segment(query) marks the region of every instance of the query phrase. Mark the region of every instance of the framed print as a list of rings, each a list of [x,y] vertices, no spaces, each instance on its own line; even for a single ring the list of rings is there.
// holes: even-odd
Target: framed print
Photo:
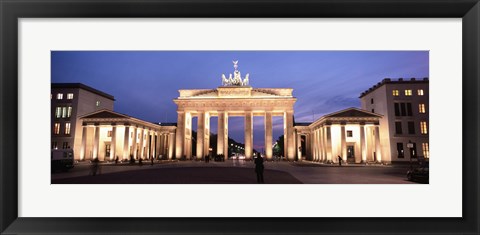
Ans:
[[[222,1],[46,1],[1,1],[2,27],[0,148],[1,160],[1,232],[7,234],[48,233],[193,233],[281,233],[344,234],[379,233],[394,234],[451,233],[478,234],[478,101],[479,1],[312,1],[302,2],[286,1],[248,2]]]

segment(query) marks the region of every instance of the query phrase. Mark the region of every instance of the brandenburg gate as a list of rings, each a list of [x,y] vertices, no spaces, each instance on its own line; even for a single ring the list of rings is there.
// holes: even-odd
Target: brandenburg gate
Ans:
[[[252,88],[249,84],[249,73],[243,79],[238,68],[238,61],[234,61],[234,74],[228,77],[222,74],[222,86],[215,89],[199,89],[179,90],[180,96],[173,101],[177,104],[177,111],[178,117],[177,122],[175,155],[177,159],[184,157],[188,159],[195,157],[199,159],[209,154],[210,132],[210,117],[218,116],[217,154],[222,154],[228,157],[228,118],[234,116],[243,116],[245,124],[245,158],[251,160],[253,155],[253,116],[264,116],[265,132],[265,152],[267,160],[272,160],[272,116],[282,116],[284,124],[284,141],[285,150],[284,155],[291,161],[295,160],[296,151],[295,146],[295,138],[293,118],[293,107],[296,100],[292,93],[293,89],[289,88]],[[196,156],[192,156],[192,121],[193,117],[197,117]]]

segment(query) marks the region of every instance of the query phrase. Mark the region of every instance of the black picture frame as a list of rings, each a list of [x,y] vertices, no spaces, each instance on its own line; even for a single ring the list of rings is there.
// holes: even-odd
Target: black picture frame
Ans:
[[[223,1],[217,0],[146,0],[142,1],[128,0],[117,1],[67,0],[0,0],[1,25],[0,30],[1,43],[0,72],[0,181],[0,232],[6,234],[25,234],[29,233],[50,234],[88,233],[93,234],[109,233],[114,234],[193,234],[197,233],[210,234],[268,234],[374,234],[479,234],[479,163],[478,158],[479,108],[479,82],[480,6],[477,0],[406,0],[273,0],[246,1],[232,0]],[[462,95],[463,181],[462,218],[30,218],[18,217],[18,117],[18,18],[54,18],[157,17],[257,17],[261,18],[298,17],[320,17],[351,18],[355,17],[388,18],[462,18],[463,62]]]

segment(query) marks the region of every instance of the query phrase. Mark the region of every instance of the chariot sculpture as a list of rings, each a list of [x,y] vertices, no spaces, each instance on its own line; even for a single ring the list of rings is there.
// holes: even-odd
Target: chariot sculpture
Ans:
[[[246,74],[245,78],[243,79],[242,79],[240,71],[238,69],[238,60],[236,61],[232,61],[234,65],[234,70],[233,77],[230,73],[228,80],[225,75],[226,74],[222,74],[222,86],[248,86],[249,84],[249,74]]]

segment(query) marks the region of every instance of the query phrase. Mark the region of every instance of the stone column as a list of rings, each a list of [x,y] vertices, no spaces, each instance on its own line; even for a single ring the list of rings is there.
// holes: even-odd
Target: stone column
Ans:
[[[115,153],[116,155],[116,124],[113,124],[112,129],[111,146],[110,156],[110,160],[114,160],[116,158]]]
[[[325,147],[323,141],[324,135],[323,131],[323,127],[319,127],[319,139],[320,155],[320,161],[323,162],[325,161],[325,157],[324,152]]]
[[[253,113],[250,111],[249,111],[245,113],[245,158],[248,160],[252,160],[253,152]]]
[[[301,148],[302,147],[301,140],[301,135],[297,130],[296,134],[297,142],[296,140],[297,144],[296,146],[297,150],[297,156],[299,161],[303,160],[302,159],[302,155]]]
[[[139,129],[138,127],[134,127],[134,132],[132,140],[133,152],[133,158],[136,159],[138,158],[137,154],[137,150],[138,146],[137,147],[138,137],[138,129]]]
[[[316,131],[317,135],[316,146],[317,144],[317,161],[319,161],[319,163],[322,159],[322,154],[321,150],[322,152],[321,143],[321,131],[320,127],[317,127]]]
[[[123,150],[123,158],[124,160],[129,158],[129,144],[130,130],[130,126],[125,125],[124,138],[124,140],[123,145],[124,143]]]
[[[312,161],[315,161],[316,160],[315,145],[315,138],[316,134],[314,129],[313,131],[312,129],[311,134],[312,132],[310,140],[311,144],[310,148],[311,148]]]
[[[144,155],[145,159],[149,159],[151,154],[150,149],[151,151],[151,144],[150,131],[151,130],[147,129],[145,131],[145,151]]]
[[[175,145],[175,133],[170,133],[169,136],[169,141],[168,154],[168,158],[170,161],[173,157],[174,150],[175,146],[174,143]]]
[[[319,155],[319,146],[318,144],[319,140],[319,136],[318,129],[315,129],[314,132],[315,136],[314,134],[314,151],[315,161],[319,161],[320,156]]]
[[[381,151],[380,138],[379,125],[375,125],[375,149],[376,157],[378,162],[382,162],[382,156]]]
[[[204,112],[200,112],[198,113],[197,124],[197,131],[196,150],[196,158],[197,160],[201,160],[203,158],[204,154],[204,141],[205,121],[205,114]]]
[[[152,156],[155,160],[156,153],[155,149],[156,145],[155,140],[155,132],[151,131],[150,134],[150,152],[149,157],[152,158]]]
[[[269,162],[270,161],[273,159],[272,148],[272,143],[273,139],[272,134],[272,112],[270,111],[268,111],[266,112],[265,113],[264,121],[265,125],[265,150],[266,158]]]
[[[85,124],[83,127],[82,135],[82,139],[80,153],[80,160],[85,160],[86,156],[86,147],[87,134],[88,128]]]
[[[145,129],[142,128],[140,131],[140,142],[139,149],[140,147],[139,152],[139,158],[144,159],[144,141]]]
[[[93,159],[94,159],[98,158],[99,154],[99,141],[100,131],[100,127],[97,123],[95,126],[94,142],[93,151]]]
[[[160,132],[157,131],[156,134],[156,141],[155,146],[156,144],[155,149],[156,149],[155,152],[155,157],[158,158],[161,153],[161,147],[160,149],[161,144],[160,140],[161,140],[160,136]]]
[[[365,125],[362,123],[359,128],[360,128],[360,147],[361,159],[361,163],[365,164],[366,162],[366,149],[365,132]]]
[[[162,154],[163,156],[165,152],[165,148],[168,146],[165,146],[165,134],[162,134],[162,149],[161,147],[160,151]],[[184,154],[185,156],[185,153]]]
[[[346,137],[345,128],[345,124],[342,123],[341,126],[341,157],[344,162],[347,160],[346,151]]]
[[[163,133],[159,132],[158,133],[157,141],[158,143],[157,142],[158,149],[157,156],[163,155],[162,156],[162,158],[165,159],[165,157],[163,153],[163,150],[164,146],[162,146],[162,139]]]
[[[327,148],[326,141],[327,135],[325,133],[325,127],[323,126],[321,127],[320,128],[320,132],[322,135],[322,140],[321,138],[322,146],[322,150],[323,162],[327,162]]]
[[[176,135],[175,148],[175,155],[176,159],[180,159],[184,154],[185,138],[185,113],[181,111],[178,111]]]
[[[168,149],[169,144],[168,140],[169,142],[169,134],[164,134],[162,135],[163,137],[162,141],[163,143],[162,155],[166,156],[168,153],[167,149]]]
[[[184,146],[185,150],[186,159],[189,160],[192,158],[192,118],[191,113],[187,112],[185,116],[185,148]]]
[[[287,135],[286,122],[286,116],[284,112],[284,117],[283,119],[284,123],[283,127],[284,125],[284,148],[283,152],[284,160],[288,160],[287,155],[287,137],[288,133]]]
[[[221,155],[222,154],[226,156],[228,155],[228,152],[225,151],[225,147],[228,143],[228,139],[225,139],[226,125],[226,120],[225,122],[226,117],[226,113],[224,111],[220,111],[218,114],[218,118],[217,143],[217,155]]]
[[[332,144],[331,131],[331,127],[332,126],[328,125],[326,127],[326,144],[327,162],[330,163],[332,162]]]
[[[204,138],[203,142],[204,147],[203,154],[204,156],[209,155],[210,149],[210,115],[207,111],[205,114],[204,131]]]
[[[295,159],[294,139],[293,132],[293,111],[289,111],[285,112],[285,119],[284,117],[286,128],[286,140],[287,146],[286,144],[287,153],[287,157],[289,161],[294,161]]]

